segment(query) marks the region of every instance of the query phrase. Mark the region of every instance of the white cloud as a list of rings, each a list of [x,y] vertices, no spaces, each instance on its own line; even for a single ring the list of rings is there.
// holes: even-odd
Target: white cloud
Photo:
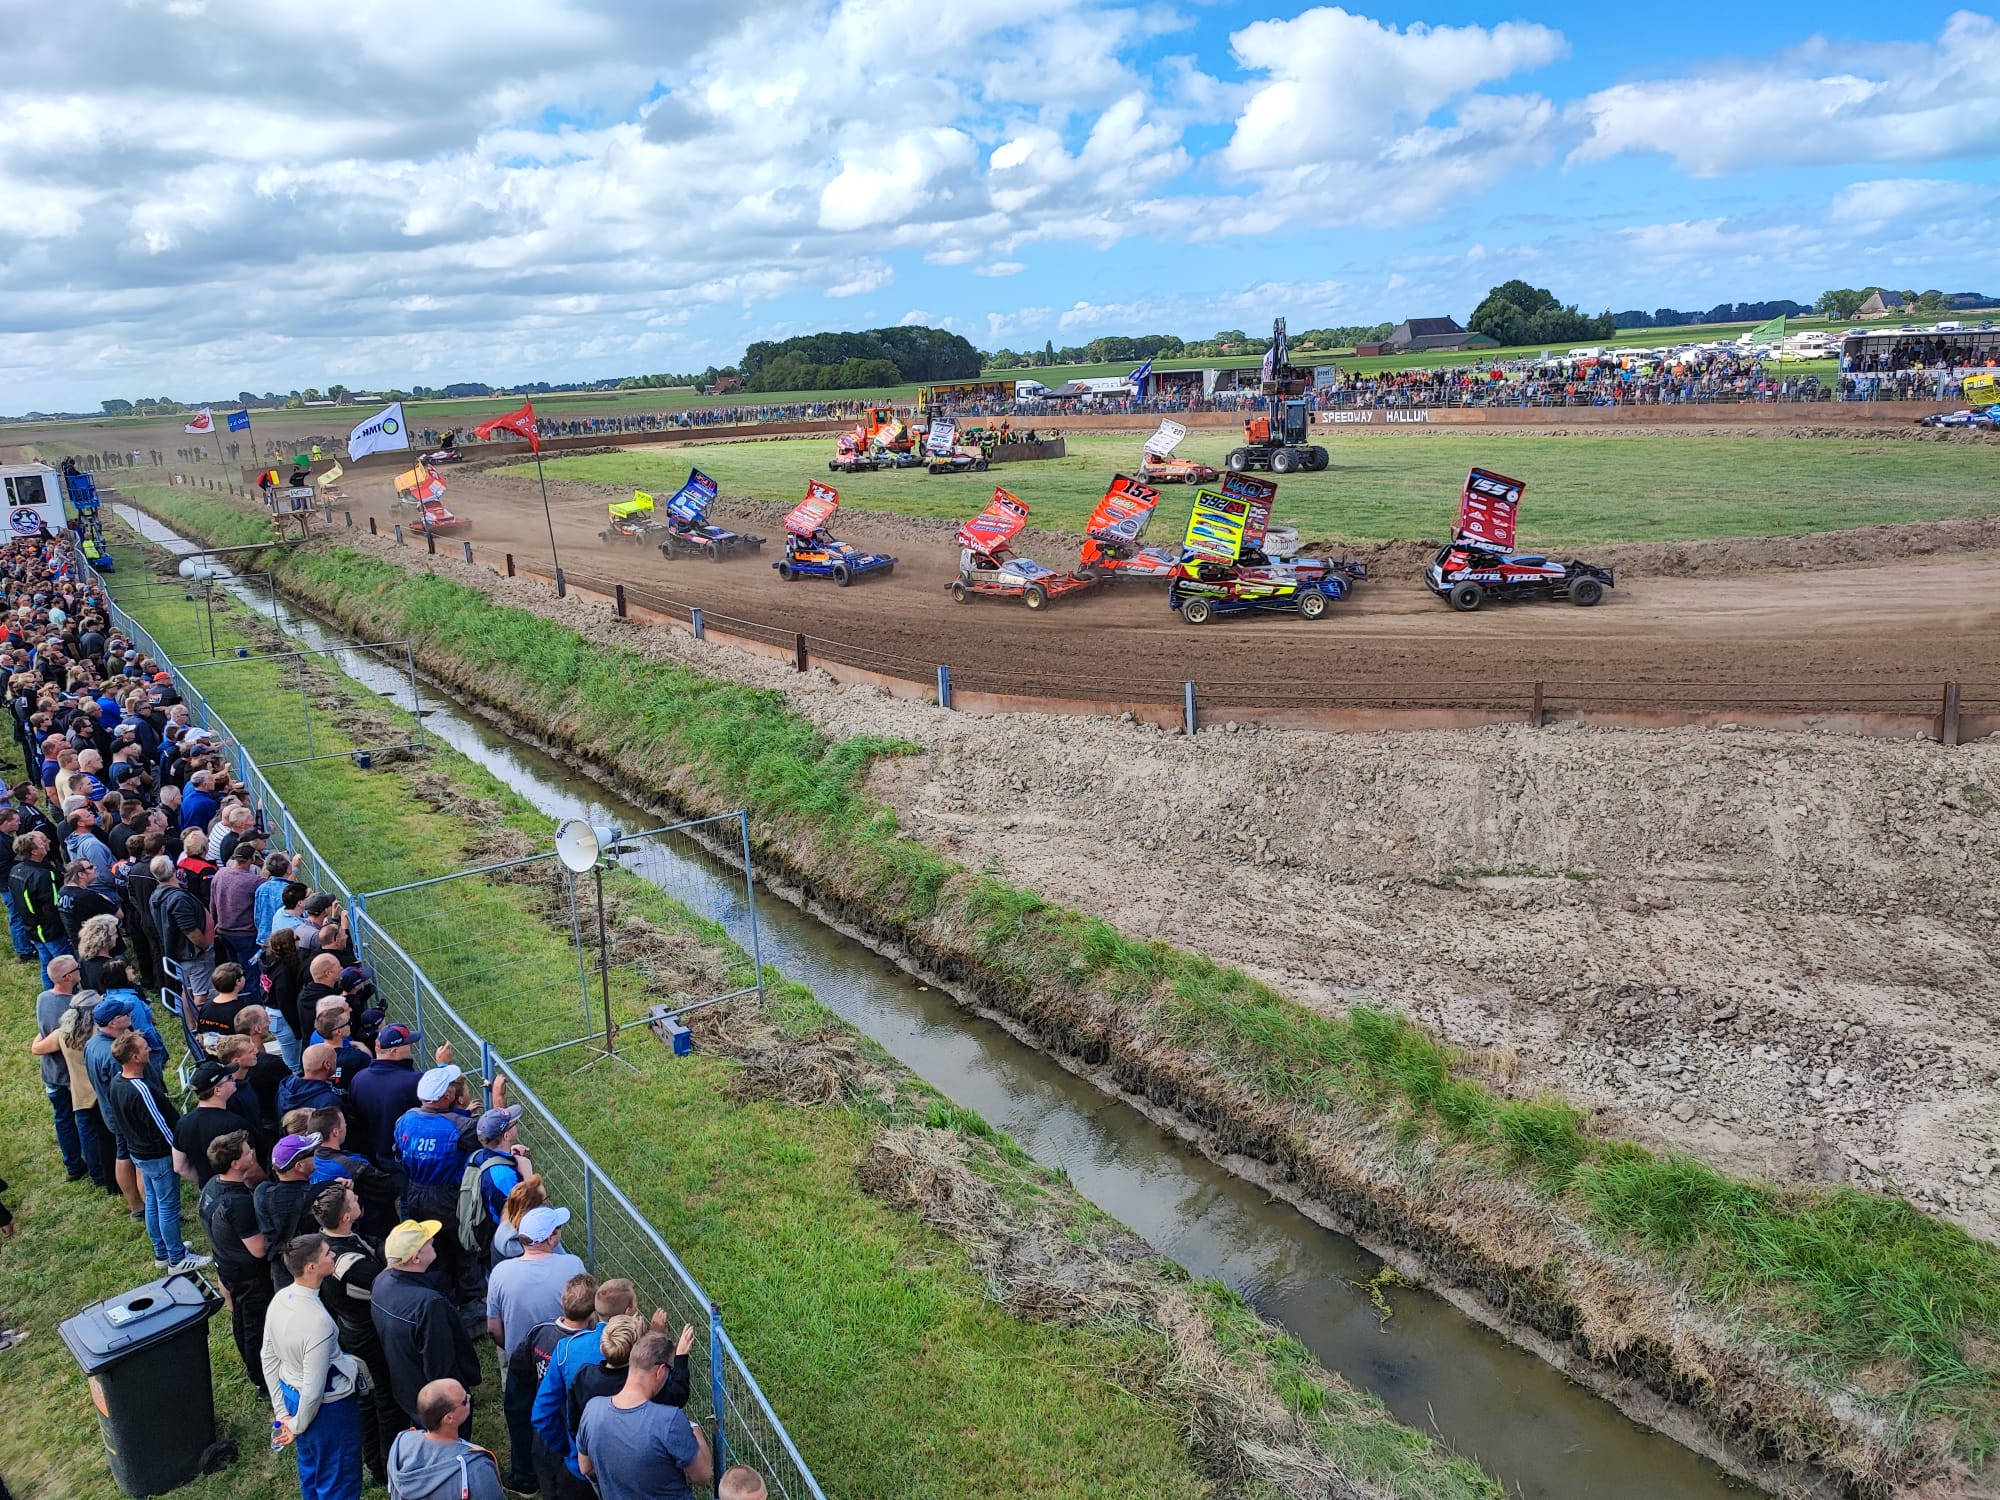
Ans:
[[[1027,268],[1023,262],[1002,260],[975,267],[973,274],[984,277],[993,278],[1009,277],[1018,274]]]
[[[888,264],[879,260],[869,260],[858,264],[846,278],[826,288],[825,295],[830,298],[847,298],[879,290],[894,282],[894,271]]]
[[[1573,107],[1572,115],[1589,132],[1570,160],[1585,163],[1628,153],[1663,153],[1691,175],[1712,177],[1762,166],[1980,159],[2000,152],[2000,22],[1962,10],[1950,16],[1934,45],[1836,46],[1816,40],[1785,56],[1717,67],[1694,77],[1622,84],[1593,93]]]
[[[1864,229],[1886,224],[1931,222],[1969,206],[1993,202],[2000,190],[1991,185],[1932,179],[1891,179],[1853,183],[1835,195],[1830,209],[1834,219]]]

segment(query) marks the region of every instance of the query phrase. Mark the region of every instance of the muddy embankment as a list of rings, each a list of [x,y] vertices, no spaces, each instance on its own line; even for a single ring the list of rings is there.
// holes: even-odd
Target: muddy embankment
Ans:
[[[1173,1128],[1214,1158],[1418,1275],[1467,1311],[1607,1395],[1627,1411],[1766,1485],[1785,1492],[1887,1497],[1951,1472],[1935,1438],[1901,1432],[1840,1394],[1813,1387],[1768,1348],[1696,1304],[1653,1269],[1608,1250],[1523,1185],[1479,1170],[1448,1151],[1413,1149],[1375,1119],[1290,1112],[1223,1080],[1206,1057],[1170,1038],[1144,1031],[1113,1000],[1052,985],[1026,985],[988,959],[979,933],[883,912],[856,890],[807,835],[761,841],[759,870],[876,947],[945,981],[962,1002],[1005,1019],[1017,1033]],[[531,685],[497,679],[418,643],[424,670],[509,732],[545,745],[621,790],[688,815],[721,811],[664,766],[619,763],[568,724],[535,722],[519,710]],[[536,586],[452,566],[447,575],[611,645],[634,647],[652,631],[617,621],[603,608],[553,600]],[[370,611],[368,599],[318,593],[291,580],[292,594],[355,632],[399,633],[401,626]],[[423,559],[362,542],[361,550],[413,572],[423,572]]]

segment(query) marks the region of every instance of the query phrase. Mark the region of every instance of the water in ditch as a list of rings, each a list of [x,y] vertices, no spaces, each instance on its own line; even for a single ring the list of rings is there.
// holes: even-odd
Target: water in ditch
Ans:
[[[1380,1397],[1402,1422],[1437,1434],[1456,1451],[1473,1456],[1518,1495],[1556,1500],[1692,1500],[1756,1493],[1681,1446],[1624,1418],[1616,1409],[1422,1289],[1391,1286],[1385,1294],[1393,1314],[1383,1318],[1366,1288],[1383,1266],[1373,1255],[1213,1164],[1190,1146],[1102,1093],[996,1025],[968,1014],[867,948],[782,901],[767,896],[757,906],[763,960],[810,987],[820,1001],[956,1103],[1011,1134],[1038,1161],[1064,1169],[1080,1192],[1194,1274],[1223,1282],[1306,1345],[1323,1365]],[[627,830],[658,826],[659,818],[604,791],[592,780],[428,694],[421,705],[427,730],[494,774],[554,820],[573,816]],[[749,944],[740,875],[690,841],[680,840],[672,888]],[[261,614],[313,649],[345,644],[347,638],[249,582],[231,584]],[[412,709],[402,666],[347,650],[340,665],[372,690]],[[120,516],[160,546],[193,550],[158,523],[120,506]]]

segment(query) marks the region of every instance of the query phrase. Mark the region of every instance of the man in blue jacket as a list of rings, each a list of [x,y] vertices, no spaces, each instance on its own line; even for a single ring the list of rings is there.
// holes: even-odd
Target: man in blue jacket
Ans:
[[[406,1112],[396,1123],[393,1143],[410,1181],[404,1196],[404,1212],[412,1221],[437,1220],[449,1226],[451,1231],[438,1237],[436,1247],[439,1272],[454,1301],[462,1305],[484,1300],[484,1270],[461,1248],[458,1232],[458,1202],[466,1164],[478,1146],[475,1117],[470,1108],[474,1092],[461,1067],[446,1063],[426,1071],[417,1082],[418,1106]],[[497,1078],[492,1089],[494,1107],[504,1107],[504,1078]]]

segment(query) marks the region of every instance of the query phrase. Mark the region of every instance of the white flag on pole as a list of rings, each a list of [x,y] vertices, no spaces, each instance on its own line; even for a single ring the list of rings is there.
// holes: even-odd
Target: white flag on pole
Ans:
[[[399,401],[352,429],[348,443],[348,455],[350,462],[375,451],[408,450],[410,444],[404,421],[402,405]]]
[[[214,431],[213,418],[211,408],[205,406],[193,415],[184,426],[184,432],[193,435],[212,435]]]

